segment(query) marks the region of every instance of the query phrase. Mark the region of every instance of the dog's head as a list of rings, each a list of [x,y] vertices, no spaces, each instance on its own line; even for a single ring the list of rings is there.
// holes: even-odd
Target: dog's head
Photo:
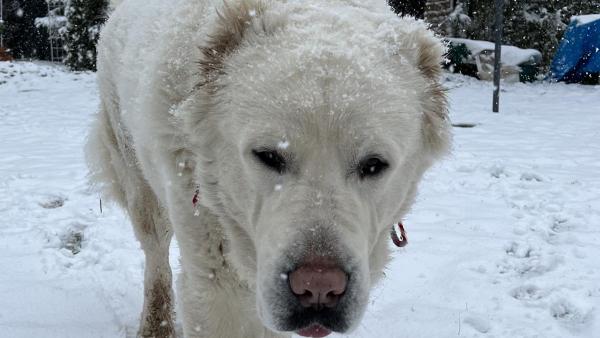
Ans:
[[[325,4],[320,1],[267,4],[251,0],[246,0],[237,5],[223,7],[203,51],[201,66],[204,80],[201,86],[203,110],[192,124],[202,149],[199,155],[198,176],[205,204],[221,217],[229,244],[229,256],[233,265],[255,292],[258,311],[264,324],[275,331],[292,331],[311,336],[325,335],[331,331],[345,332],[357,325],[367,303],[370,288],[382,275],[387,259],[390,226],[401,219],[412,203],[419,180],[434,159],[445,152],[449,144],[449,132],[444,94],[438,83],[443,46],[420,22],[396,17],[393,13],[377,12],[358,6]]]

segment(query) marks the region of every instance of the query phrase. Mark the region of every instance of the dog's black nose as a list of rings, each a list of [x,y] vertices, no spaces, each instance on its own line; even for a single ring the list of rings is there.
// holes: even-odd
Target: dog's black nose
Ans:
[[[320,309],[324,307],[331,308],[336,306],[339,300],[343,295],[346,289],[348,278],[347,274],[332,261],[328,259],[319,258],[307,260],[303,264],[289,275],[290,288],[292,292],[304,307],[311,307],[316,309]]]

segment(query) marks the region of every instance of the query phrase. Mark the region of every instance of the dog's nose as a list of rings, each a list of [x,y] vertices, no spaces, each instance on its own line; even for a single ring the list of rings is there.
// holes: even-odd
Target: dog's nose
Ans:
[[[306,262],[301,266],[289,275],[290,287],[293,293],[304,307],[312,307],[319,310],[323,307],[334,307],[343,295],[346,289],[348,277],[346,273],[329,260],[319,259]]]

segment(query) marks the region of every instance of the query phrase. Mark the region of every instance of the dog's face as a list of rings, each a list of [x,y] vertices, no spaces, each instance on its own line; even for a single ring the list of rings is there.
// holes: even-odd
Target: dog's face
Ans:
[[[407,35],[394,42],[412,44],[388,49],[386,38],[369,43],[380,26],[364,31],[348,18],[343,19],[330,12],[321,13],[299,10],[292,15],[289,9],[271,12],[260,7],[260,17],[239,15],[254,12],[254,8],[227,9],[233,13],[229,20],[246,16],[248,22],[238,46],[219,59],[212,59],[205,70],[211,83],[205,84],[211,100],[210,115],[203,123],[212,123],[211,140],[204,141],[214,155],[199,168],[203,188],[209,191],[207,204],[220,215],[226,229],[232,264],[255,291],[257,308],[264,324],[275,331],[294,331],[302,335],[321,336],[333,331],[345,332],[357,325],[367,303],[370,288],[382,275],[387,260],[390,226],[402,217],[412,203],[420,177],[433,160],[448,144],[443,95],[436,83],[441,47],[420,25],[411,31],[395,33]],[[325,23],[314,22],[297,29],[311,15]],[[340,33],[317,34],[325,26]],[[404,22],[404,30],[418,24]],[[215,57],[214,45],[206,57]],[[403,23],[391,15],[390,22]],[[342,39],[350,32],[354,39]],[[224,22],[221,28],[226,29],[231,23]]]

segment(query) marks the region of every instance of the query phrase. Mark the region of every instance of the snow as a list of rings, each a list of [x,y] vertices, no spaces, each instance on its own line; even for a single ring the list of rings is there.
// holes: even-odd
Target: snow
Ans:
[[[541,60],[541,54],[538,50],[532,49],[522,49],[514,46],[502,45],[501,54],[501,60],[502,64],[507,65],[517,66],[523,63]],[[472,55],[475,56],[486,50],[494,51],[495,47],[495,44],[491,42],[478,40],[473,40],[458,38],[444,38],[450,41],[459,44],[465,44],[468,49],[470,50]]]
[[[35,19],[35,26],[39,28],[39,27],[43,27],[55,29],[60,28],[66,26],[67,22],[67,18],[64,16],[52,16],[50,17],[39,17]]]
[[[459,76],[447,75],[453,123],[473,128],[456,128],[454,153],[426,174],[416,206],[403,222],[410,242],[404,249],[393,248],[394,258],[386,272],[386,278],[373,292],[368,311],[352,337],[516,337],[595,337],[600,330],[600,259],[600,142],[600,113],[600,87],[544,83],[503,85],[500,114],[491,113],[492,84]],[[82,148],[86,132],[98,103],[94,73],[67,73],[63,68],[39,63],[0,63],[0,268],[0,338],[49,337],[134,337],[142,304],[143,258],[131,228],[123,213],[115,206],[104,202],[101,213],[99,197],[87,187]],[[173,268],[178,271],[176,242],[171,253]]]
[[[278,141],[277,148],[283,150],[284,150],[288,148],[289,146],[289,142],[287,140],[283,140],[279,142]]]
[[[600,20],[600,14],[587,14],[589,15],[584,15],[574,16],[571,18],[571,22],[576,22],[578,26],[579,25],[583,25],[591,23],[595,21]]]

